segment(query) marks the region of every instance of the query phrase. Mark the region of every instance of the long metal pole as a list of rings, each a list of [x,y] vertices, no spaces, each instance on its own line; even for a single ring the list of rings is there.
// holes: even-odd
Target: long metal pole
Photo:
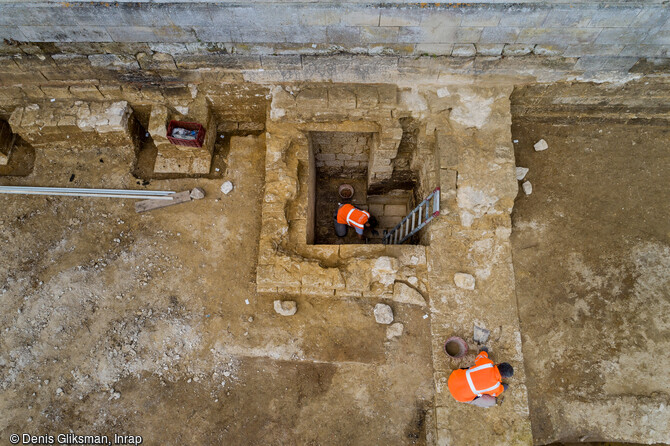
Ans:
[[[68,188],[46,187],[9,186],[0,186],[0,190],[11,191],[32,191],[55,192],[78,193],[112,194],[117,193],[128,195],[170,195],[176,193],[173,191],[129,190],[121,189],[103,189],[81,188]]]
[[[119,198],[141,199],[164,200],[173,200],[173,195],[145,195],[121,193],[89,193],[67,192],[54,191],[32,190],[9,190],[0,188],[0,193],[9,194],[34,195],[61,196],[84,197],[96,197]]]
[[[51,192],[38,192],[16,191],[0,191],[0,193],[11,194],[34,195],[59,196],[84,197],[96,197],[119,198],[141,199],[162,200],[173,200],[173,196],[149,196],[135,195],[113,194],[81,194],[73,193]]]

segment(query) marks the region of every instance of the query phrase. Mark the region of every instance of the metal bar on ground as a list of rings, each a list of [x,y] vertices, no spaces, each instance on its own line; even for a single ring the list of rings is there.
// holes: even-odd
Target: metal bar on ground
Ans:
[[[168,200],[172,201],[173,199],[171,195],[145,195],[123,194],[104,194],[82,193],[50,192],[52,191],[18,191],[4,190],[0,189],[0,193],[9,194],[31,195],[54,196],[88,197],[120,198],[142,199],[163,200]]]
[[[31,191],[54,192],[76,193],[89,194],[113,194],[136,195],[158,196],[162,196],[175,194],[175,191],[162,191],[140,190],[110,189],[77,188],[40,187],[18,186],[0,186],[0,191]]]

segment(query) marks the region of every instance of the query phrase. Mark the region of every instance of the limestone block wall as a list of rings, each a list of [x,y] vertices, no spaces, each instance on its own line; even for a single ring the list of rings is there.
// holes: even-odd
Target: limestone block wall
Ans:
[[[277,123],[270,121],[268,125],[267,137],[265,194],[262,208],[263,222],[259,244],[259,258],[257,270],[257,292],[329,296],[346,298],[355,297],[376,297],[399,300],[407,298],[407,290],[395,285],[399,282],[412,284],[415,300],[425,305],[421,292],[427,292],[425,246],[345,245],[311,245],[307,243],[309,194],[309,148],[306,134],[310,129],[322,131],[332,125],[335,131],[339,126],[335,124],[310,124]],[[340,130],[366,130],[350,123],[341,125]]]
[[[16,108],[9,119],[9,124],[13,132],[35,147],[43,147],[47,148],[58,147],[70,148],[75,143],[82,142],[89,146],[93,147],[97,144],[118,144],[124,146],[133,145],[133,125],[131,121],[132,110],[126,101],[110,102],[86,102],[50,101],[39,104],[33,104]]]
[[[397,86],[385,84],[377,85],[323,85],[316,84],[308,86],[275,86],[272,90],[272,99],[269,116],[270,120],[297,123],[336,123],[346,121],[369,123],[362,131],[373,135],[367,164],[368,186],[390,179],[393,173],[393,160],[396,156],[402,135],[402,128],[398,120],[393,117],[393,111],[398,107]]]
[[[366,133],[334,132],[310,132],[310,139],[317,169],[320,175],[331,177],[352,178],[359,178],[367,176],[368,160],[370,156],[370,147],[372,143],[372,134]]]
[[[480,54],[488,56],[515,55],[531,53],[581,58],[579,64],[597,70],[613,67],[631,67],[639,57],[668,57],[670,33],[668,9],[662,1],[622,2],[586,2],[528,1],[512,3],[496,1],[464,3],[418,3],[406,1],[361,3],[356,1],[310,3],[306,2],[260,1],[242,3],[197,1],[177,3],[141,2],[90,3],[76,0],[72,2],[8,2],[0,6],[0,38],[13,41],[66,43],[75,42],[110,43],[147,42],[192,44],[210,42],[250,54],[311,54],[335,50],[359,53],[379,53],[390,51],[400,54],[428,54],[462,56]],[[120,66],[128,62],[119,59],[116,64]]]
[[[149,83],[156,79],[146,75],[126,76],[128,72],[173,71],[170,78],[194,81],[203,76],[228,80],[254,80],[265,77],[265,71],[279,72],[284,81],[295,80],[303,70],[308,70],[307,78],[328,70],[327,63],[311,57],[339,54],[396,56],[380,67],[359,68],[364,72],[372,69],[412,71],[422,68],[413,58],[423,56],[447,56],[446,68],[478,73],[504,69],[516,75],[526,75],[540,68],[563,73],[563,78],[569,78],[572,72],[592,78],[598,73],[667,73],[670,50],[669,8],[662,0],[590,2],[528,1],[510,3],[497,1],[465,3],[363,2],[285,2],[277,0],[246,2],[131,2],[95,3],[76,0],[72,2],[8,1],[0,3],[0,56],[10,56],[0,63],[0,78],[4,82],[19,83],[69,79],[100,79],[90,74],[103,70],[131,82]],[[18,76],[16,64],[31,67]],[[480,57],[482,63],[473,65],[468,59]],[[516,58],[515,63],[506,64],[505,58]],[[227,74],[213,73],[224,68]],[[256,73],[243,74],[245,69]]]

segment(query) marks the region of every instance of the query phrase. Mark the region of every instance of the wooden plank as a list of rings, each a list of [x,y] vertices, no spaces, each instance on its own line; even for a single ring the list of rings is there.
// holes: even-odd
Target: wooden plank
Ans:
[[[179,192],[172,195],[173,200],[145,200],[139,201],[135,203],[135,209],[137,213],[147,212],[152,210],[165,207],[183,203],[191,201],[190,192],[188,189],[187,191]]]

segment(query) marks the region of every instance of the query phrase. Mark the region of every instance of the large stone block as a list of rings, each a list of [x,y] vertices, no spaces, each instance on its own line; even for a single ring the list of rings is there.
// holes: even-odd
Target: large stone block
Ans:
[[[602,28],[564,28],[554,27],[552,28],[524,28],[519,35],[515,43],[560,45],[561,44],[587,44],[593,42],[601,32]]]
[[[140,66],[137,60],[133,57],[124,55],[104,54],[97,54],[88,56],[90,63],[94,67],[116,70],[138,70]]]
[[[174,60],[178,68],[183,69],[217,68],[231,70],[254,69],[262,68],[261,57],[254,55],[233,55],[223,54],[203,55],[181,54],[174,56]],[[268,58],[266,62],[271,65],[272,60]]]
[[[568,27],[575,27],[575,28],[587,26],[590,22],[594,12],[593,10],[578,8],[572,8],[560,7],[551,10],[548,14],[542,26],[546,28],[559,27],[563,28]]]
[[[589,27],[627,27],[633,22],[642,10],[639,8],[632,8],[628,6],[613,6],[607,9],[600,9],[593,14],[589,23]]]
[[[545,20],[550,10],[541,6],[531,5],[514,5],[516,6],[509,7],[502,16],[498,25],[502,27],[540,27]]]
[[[302,69],[302,61],[300,56],[298,55],[274,56],[270,55],[262,55],[261,58],[261,67],[266,70],[297,70]]]
[[[79,99],[92,100],[101,100],[105,98],[95,85],[73,85],[69,87],[72,97]]]
[[[465,27],[470,26],[479,26],[494,27],[498,25],[504,13],[503,11],[497,8],[470,8],[464,10],[462,19],[460,25]]]
[[[360,43],[360,33],[361,35],[360,27],[352,26],[329,26],[326,28],[327,42],[331,44],[341,46],[347,48],[357,47]]]
[[[196,148],[177,146],[170,144],[159,144],[157,147],[158,150],[153,172],[160,173],[209,174],[211,165],[211,153],[203,148]]]
[[[0,39],[4,40],[15,41],[27,41],[27,38],[25,36],[17,26],[0,26]]]
[[[515,27],[504,27],[499,26],[495,27],[485,27],[483,30],[479,39],[479,43],[484,44],[497,44],[514,43],[521,31],[521,28]]]
[[[26,41],[33,42],[112,42],[113,40],[110,34],[104,26],[89,26],[85,27],[77,26],[61,26],[56,23],[51,23],[45,26],[19,26],[20,30],[25,37]]]
[[[356,96],[350,88],[344,87],[332,87],[328,89],[328,107],[332,108],[343,109],[351,109],[356,108]]]
[[[406,8],[401,7],[397,8],[386,8],[381,10],[379,26],[384,27],[414,26],[418,26],[421,22],[421,17],[417,12],[417,8]]]
[[[638,29],[632,28],[604,28],[595,40],[594,43],[598,45],[607,45],[628,44],[641,43],[648,37],[648,33],[642,32]]]
[[[595,56],[585,56],[580,58],[575,67],[576,69],[593,72],[604,71],[621,71],[626,72],[637,62],[638,58],[636,57],[617,57]]]
[[[151,111],[149,121],[149,125],[147,130],[156,145],[163,144],[169,144],[167,137],[167,127],[169,119],[169,112],[168,108],[162,105],[153,105]]]
[[[345,10],[340,12],[340,24],[352,26],[380,26],[381,8],[374,6],[362,5],[358,6],[350,5]]]
[[[141,53],[137,55],[137,60],[143,70],[176,70],[177,66],[176,67],[175,61],[172,55],[165,53],[155,53],[151,55],[145,53]]]

